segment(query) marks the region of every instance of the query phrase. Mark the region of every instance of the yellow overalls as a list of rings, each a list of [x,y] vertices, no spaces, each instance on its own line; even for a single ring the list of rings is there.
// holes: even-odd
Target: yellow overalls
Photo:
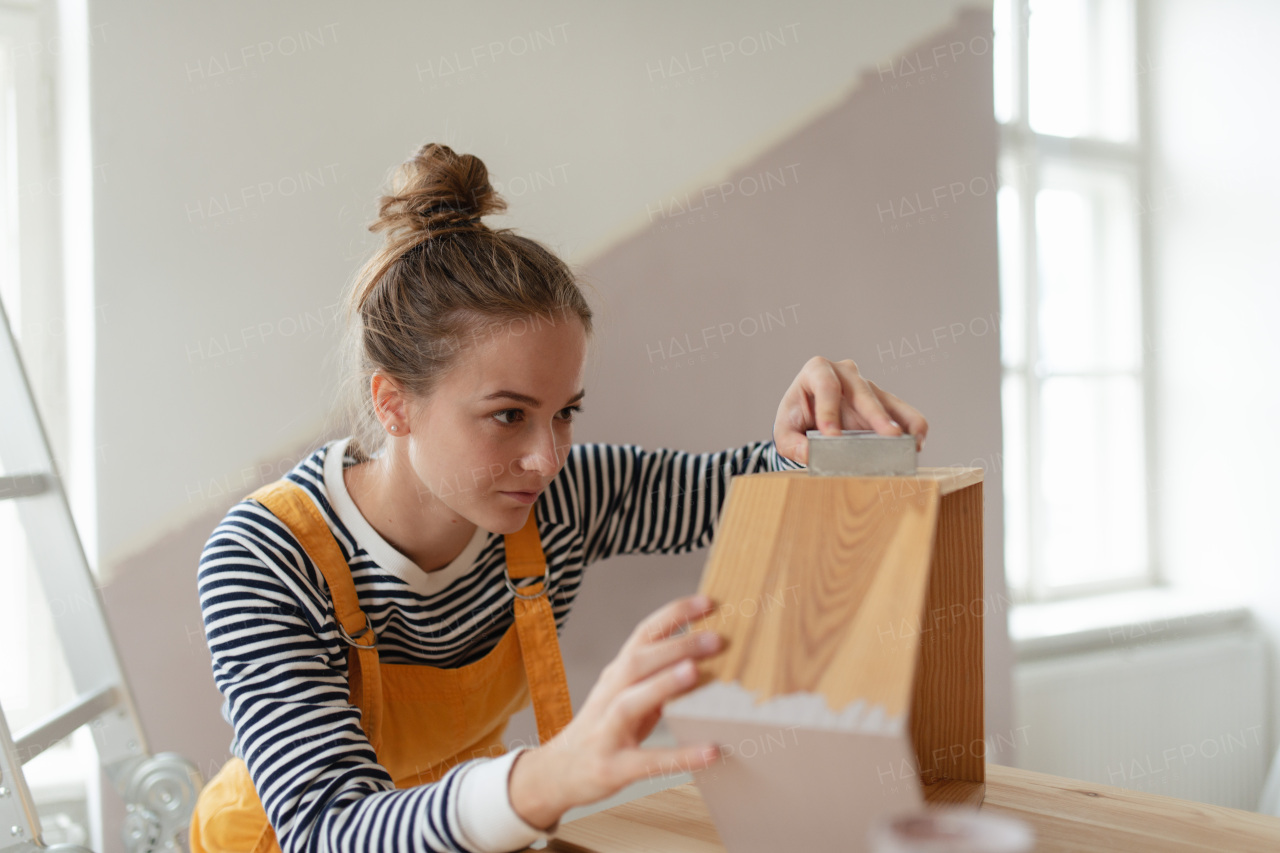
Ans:
[[[507,751],[502,737],[511,714],[533,704],[540,742],[548,742],[573,716],[552,610],[545,592],[546,564],[536,524],[535,504],[522,530],[505,536],[507,584],[515,595],[513,625],[485,657],[455,669],[379,662],[373,630],[359,604],[350,570],[322,515],[301,487],[283,478],[250,494],[286,524],[325,577],[342,631],[351,639],[349,654],[350,702],[361,710],[361,725],[382,765],[400,789],[436,781],[455,765],[474,757],[494,757]],[[200,792],[189,828],[191,853],[281,853],[276,838],[243,759],[232,757]],[[513,579],[543,576],[541,581],[516,590]]]

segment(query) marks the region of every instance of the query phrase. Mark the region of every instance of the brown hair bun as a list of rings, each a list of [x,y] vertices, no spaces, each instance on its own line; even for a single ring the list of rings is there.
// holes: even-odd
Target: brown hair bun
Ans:
[[[481,217],[506,210],[507,205],[490,184],[486,166],[479,158],[469,154],[459,155],[446,145],[427,143],[397,169],[392,181],[392,193],[380,198],[379,217],[370,227],[371,232],[386,231],[390,244],[403,240],[411,246],[426,239],[478,226]]]

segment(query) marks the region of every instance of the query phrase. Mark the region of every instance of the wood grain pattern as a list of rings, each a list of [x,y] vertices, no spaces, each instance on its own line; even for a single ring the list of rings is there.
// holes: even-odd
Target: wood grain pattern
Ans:
[[[1239,810],[989,764],[986,769],[987,790],[984,808],[1028,820],[1035,826],[1039,842],[1036,851],[1111,851],[1129,853],[1133,851],[1229,851],[1243,853],[1280,850],[1280,818]]]
[[[696,786],[690,783],[667,789],[563,825],[554,838],[548,841],[547,849],[577,853],[607,849],[613,853],[655,853],[659,851],[680,851],[684,853],[723,853],[725,849],[707,807]]]
[[[904,633],[914,630],[921,636],[911,711],[911,729],[922,783],[928,798],[928,787],[943,779],[983,782],[987,741],[984,737],[983,618],[987,606],[983,594],[983,482],[977,482],[942,496],[925,605],[918,624],[899,626]]]
[[[925,802],[930,805],[961,805],[979,808],[983,805],[985,793],[985,783],[948,779],[940,779],[924,786],[923,791]]]
[[[799,691],[820,693],[834,713],[859,700],[881,705],[889,717],[905,714],[911,701],[920,634],[903,635],[893,628],[903,621],[917,622],[925,599],[942,482],[953,484],[960,479],[947,468],[940,475],[917,477],[816,477],[804,473],[745,475],[734,478],[722,512],[722,522],[698,589],[717,601],[719,609],[691,625],[691,631],[707,626],[727,639],[726,651],[700,664],[702,684],[712,679],[737,683],[756,694],[758,700]]]
[[[1090,851],[1137,853],[1164,851],[1171,853],[1273,853],[1280,848],[1280,818],[1123,789],[987,763],[983,809],[1013,816],[1029,822],[1037,835],[1036,853],[1084,853]],[[686,783],[563,825],[545,849],[562,853],[721,853],[725,851],[695,784]]]
[[[984,469],[979,467],[972,468],[960,467],[919,467],[915,475],[895,477],[859,477],[860,480],[929,481],[937,483],[941,495],[945,495],[984,480]],[[793,478],[808,479],[814,476],[804,469],[773,472],[764,472],[748,475],[754,478],[777,478],[782,479]],[[911,491],[911,485],[899,486],[903,492]],[[825,476],[817,479],[832,479]]]

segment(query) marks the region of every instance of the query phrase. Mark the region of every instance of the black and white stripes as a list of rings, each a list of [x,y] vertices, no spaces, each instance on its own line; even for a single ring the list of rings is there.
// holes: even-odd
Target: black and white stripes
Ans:
[[[223,713],[234,729],[232,751],[244,758],[285,853],[297,851],[479,851],[462,831],[457,800],[460,780],[481,758],[454,767],[437,783],[397,791],[361,731],[358,711],[348,702],[346,645],[340,640],[324,578],[283,525],[259,503],[245,500],[232,507],[208,540],[199,563],[199,592],[216,684],[225,697]],[[801,467],[777,454],[772,442],[759,442],[706,455],[625,445],[575,444],[558,476],[537,500],[539,531],[548,563],[556,623],[562,629],[588,564],[611,556],[630,553],[682,553],[711,543],[730,477],[739,474]],[[390,548],[358,518],[349,526],[333,504],[348,499],[339,481],[326,484],[325,463],[329,450],[345,451],[346,440],[325,445],[285,475],[306,490],[323,513],[350,568],[362,608],[374,623],[382,661],[453,668],[475,661],[491,650],[512,622],[512,595],[504,586],[503,537],[478,530],[471,558],[455,572],[442,573],[443,589],[424,592],[413,575],[407,579],[377,562],[371,553],[387,555]],[[362,542],[350,531],[365,525]]]

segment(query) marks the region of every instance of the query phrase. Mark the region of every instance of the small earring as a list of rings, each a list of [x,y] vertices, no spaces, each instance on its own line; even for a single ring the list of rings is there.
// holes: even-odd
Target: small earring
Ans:
[[[391,431],[395,431],[399,428],[395,425],[391,425],[390,428]]]

